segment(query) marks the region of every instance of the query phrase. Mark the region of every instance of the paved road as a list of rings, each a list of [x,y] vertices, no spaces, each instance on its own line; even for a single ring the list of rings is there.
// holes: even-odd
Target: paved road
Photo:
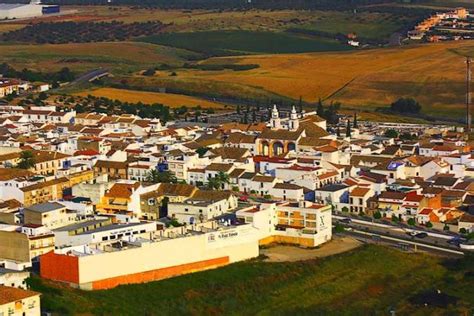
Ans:
[[[102,77],[108,75],[108,70],[106,69],[96,69],[83,74],[74,80],[71,84],[77,84],[83,82],[87,82],[95,78]]]
[[[462,255],[463,251],[457,246],[447,242],[453,238],[453,236],[439,233],[428,233],[428,236],[424,238],[411,237],[410,232],[414,230],[400,227],[381,224],[352,219],[349,223],[341,223],[346,229],[346,233],[364,238],[395,244],[399,244],[404,243],[408,245],[412,248],[417,247],[431,252],[444,252],[455,255]],[[340,216],[334,216],[337,221],[345,217]]]

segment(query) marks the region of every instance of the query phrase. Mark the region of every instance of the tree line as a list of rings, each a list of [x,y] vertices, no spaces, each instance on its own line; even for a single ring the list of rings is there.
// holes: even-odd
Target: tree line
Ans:
[[[174,114],[171,112],[169,107],[159,103],[147,104],[140,102],[136,103],[124,102],[103,97],[96,97],[89,94],[87,97],[77,102],[74,108],[78,113],[89,112],[93,112],[111,114],[109,113],[120,114],[132,114],[137,115],[143,118],[159,118],[164,123],[169,121],[174,118]]]
[[[124,41],[134,37],[144,36],[156,34],[166,26],[162,23],[158,21],[126,23],[116,21],[108,22],[78,22],[67,21],[63,22],[46,22],[29,25],[23,28],[5,33],[0,36],[1,41],[16,42],[22,42],[44,44],[54,44],[96,42],[111,41]]]
[[[397,3],[397,0],[250,0],[165,0],[113,0],[110,4],[109,0],[47,0],[43,3],[50,4],[59,4],[90,5],[134,5],[142,7],[150,7],[186,9],[250,9],[254,8],[259,9],[303,9],[332,10],[351,9],[360,6],[389,3]]]
[[[71,82],[76,78],[76,74],[72,72],[69,68],[65,67],[60,70],[56,72],[45,73],[41,72],[33,71],[29,69],[25,68],[20,71],[17,70],[8,64],[3,62],[0,66],[0,73],[3,77],[10,78],[15,78],[26,81],[33,82],[45,82],[53,84],[53,87],[58,87],[59,83],[66,82]]]

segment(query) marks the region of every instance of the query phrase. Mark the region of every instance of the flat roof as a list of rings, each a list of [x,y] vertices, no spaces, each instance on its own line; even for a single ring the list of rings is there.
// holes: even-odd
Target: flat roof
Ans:
[[[107,219],[99,219],[89,220],[84,222],[76,223],[66,226],[53,230],[54,231],[71,231],[98,224],[109,221],[108,217]]]
[[[57,202],[45,202],[47,203],[42,203],[33,205],[26,208],[26,209],[31,211],[40,213],[44,213],[60,209],[65,208],[65,206]]]
[[[141,222],[137,223],[117,224],[108,225],[100,227],[96,228],[98,229],[91,230],[77,234],[78,235],[84,235],[93,233],[104,232],[110,231],[118,229],[130,228],[143,225],[148,224],[148,222]]]
[[[14,4],[6,3],[0,3],[0,10],[8,10],[17,8],[25,6],[29,6],[31,4],[12,3]]]

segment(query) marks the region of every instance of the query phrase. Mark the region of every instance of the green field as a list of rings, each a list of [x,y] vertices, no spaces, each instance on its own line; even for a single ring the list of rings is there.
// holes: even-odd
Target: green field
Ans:
[[[349,46],[330,39],[313,37],[304,37],[287,33],[247,31],[211,31],[207,32],[166,33],[158,35],[141,38],[140,41],[184,49],[204,54],[210,56],[219,56],[238,55],[268,53],[295,53],[310,52],[350,50]]]
[[[473,281],[472,258],[457,265],[443,263],[441,259],[420,254],[410,254],[377,246],[365,246],[351,252],[327,258],[293,263],[268,263],[258,260],[237,263],[226,267],[147,284],[122,286],[108,291],[85,292],[56,285],[42,283],[36,278],[32,280],[34,290],[42,292],[42,306],[45,310],[65,314],[144,315],[291,315],[387,315],[390,307],[395,309],[399,315],[421,315],[460,314],[474,308],[474,293],[471,287]],[[438,289],[458,299],[457,305],[445,308],[423,307],[412,305],[409,300],[415,294],[430,289]]]
[[[327,12],[321,12],[316,19],[310,21],[303,24],[299,28],[324,32],[332,34],[344,34],[355,33],[358,37],[366,39],[383,41],[388,42],[389,38],[393,33],[398,31],[402,28],[404,24],[413,22],[413,18],[392,15],[387,13],[367,12],[362,12],[355,14],[352,12],[338,12],[331,11]]]

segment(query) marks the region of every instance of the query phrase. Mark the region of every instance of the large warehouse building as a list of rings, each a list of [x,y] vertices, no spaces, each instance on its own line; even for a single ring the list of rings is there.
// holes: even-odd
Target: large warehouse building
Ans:
[[[44,14],[53,13],[59,13],[59,6],[45,6],[38,3],[33,3],[33,2],[29,4],[14,4],[0,3],[0,20],[9,19],[19,19],[26,18],[39,17]]]

